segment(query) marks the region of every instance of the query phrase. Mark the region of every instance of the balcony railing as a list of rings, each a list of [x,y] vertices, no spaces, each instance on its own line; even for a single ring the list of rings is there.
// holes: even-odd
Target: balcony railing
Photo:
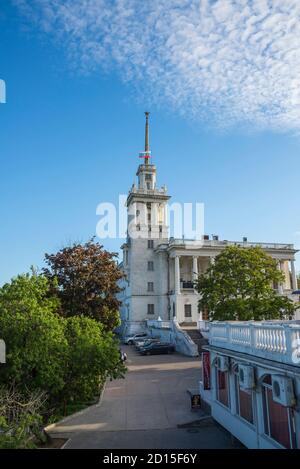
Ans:
[[[154,189],[140,188],[134,186],[130,189],[130,193],[139,194],[144,194],[146,193],[150,195],[162,194],[166,194],[167,192],[167,188],[165,187],[160,187],[162,188],[155,187]]]
[[[171,321],[153,320],[147,320],[147,325],[149,328],[162,329],[170,329],[171,327]]]
[[[279,321],[277,322],[212,322],[209,325],[209,344],[215,346],[256,356],[293,365],[300,366],[300,321]]]
[[[281,249],[294,250],[294,244],[278,243],[251,242],[220,240],[196,240],[180,239],[170,238],[170,245],[179,245],[198,246],[209,247],[218,246],[222,247],[223,246],[235,246],[254,247],[258,246],[264,249],[276,249],[283,250]]]
[[[181,288],[184,289],[194,289],[194,285],[193,281],[181,281],[180,284]]]

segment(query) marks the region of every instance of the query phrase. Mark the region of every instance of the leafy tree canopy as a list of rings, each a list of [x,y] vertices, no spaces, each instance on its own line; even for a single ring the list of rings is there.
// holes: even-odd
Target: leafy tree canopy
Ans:
[[[19,276],[0,288],[0,325],[1,337],[6,341],[7,363],[0,367],[0,385],[7,386],[13,383],[20,392],[25,395],[34,390],[39,390],[47,393],[49,407],[59,407],[63,402],[92,400],[98,394],[102,383],[107,377],[118,378],[124,376],[125,368],[120,360],[118,345],[111,332],[107,332],[102,324],[93,319],[85,317],[74,317],[66,318],[56,313],[59,307],[59,302],[57,296],[52,297],[50,291],[52,286],[46,277],[28,274]]]
[[[45,389],[51,394],[55,394],[61,390],[64,384],[63,375],[63,366],[67,343],[64,334],[64,328],[60,317],[55,313],[58,307],[58,298],[49,297],[49,281],[44,277],[26,274],[19,276],[3,286],[0,290],[0,325],[1,337],[6,341],[7,359],[7,364],[0,367],[0,383],[7,384],[12,382],[24,389],[33,389],[38,388]]]
[[[237,246],[229,246],[220,253],[215,259],[215,263],[209,267],[207,271],[199,276],[195,286],[200,294],[199,309],[208,311],[211,320],[256,320],[281,319],[293,314],[295,306],[288,298],[278,295],[273,287],[284,279],[283,275],[277,268],[276,261],[259,247],[244,248]]]
[[[61,303],[61,314],[67,317],[76,316],[84,316],[95,319],[101,322],[106,330],[113,330],[120,324],[120,320],[118,310],[120,304],[116,297],[121,290],[117,282],[124,276],[123,272],[119,269],[115,259],[118,254],[108,252],[98,243],[92,239],[84,244],[74,244],[70,247],[66,247],[55,254],[46,254],[45,258],[48,267],[43,270],[46,277],[57,282],[54,291]]]
[[[92,319],[84,317],[71,317],[64,320],[65,328],[65,336],[69,346],[65,366],[65,386],[61,397],[69,401],[85,401],[93,398],[99,391],[99,389],[107,377],[114,378],[119,378],[124,376],[125,368],[120,359],[119,349],[111,332],[104,332],[102,324]]]

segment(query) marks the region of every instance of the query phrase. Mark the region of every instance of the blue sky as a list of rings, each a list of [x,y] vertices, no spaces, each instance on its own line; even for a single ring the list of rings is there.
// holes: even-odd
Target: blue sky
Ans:
[[[225,239],[239,240],[244,236],[253,241],[294,243],[300,248],[299,186],[300,114],[297,86],[300,66],[294,54],[298,47],[299,8],[295,7],[291,16],[287,12],[293,1],[279,2],[265,2],[261,0],[235,10],[234,2],[219,2],[181,1],[151,2],[152,11],[133,0],[124,1],[91,0],[84,12],[77,0],[70,1],[9,0],[0,4],[0,78],[5,80],[7,88],[7,104],[0,104],[0,210],[1,216],[0,245],[0,284],[33,265],[42,266],[44,253],[55,251],[71,241],[83,241],[94,235],[97,221],[96,206],[102,201],[117,202],[118,194],[126,194],[132,183],[139,160],[137,153],[143,149],[144,111],[151,111],[151,145],[158,171],[159,184],[166,184],[173,201],[205,203],[205,231]],[[105,240],[105,248],[118,251],[121,240]],[[207,41],[201,36],[206,28],[212,28]],[[245,26],[238,35],[237,25],[243,19]],[[198,23],[192,25],[196,10],[199,14]],[[142,37],[139,30],[141,20],[145,20]],[[258,47],[253,36],[264,43]],[[242,46],[236,49],[236,37]],[[257,30],[253,31],[254,16]],[[228,64],[228,56],[235,59]]]

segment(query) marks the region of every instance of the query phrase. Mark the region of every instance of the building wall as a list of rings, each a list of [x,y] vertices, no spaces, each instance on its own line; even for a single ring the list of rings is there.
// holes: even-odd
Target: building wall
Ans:
[[[199,320],[198,305],[198,295],[191,292],[190,293],[186,292],[183,292],[179,295],[172,295],[171,300],[172,310],[173,312],[173,304],[175,301],[175,311],[176,317],[179,323],[186,322],[196,322]],[[185,318],[185,305],[191,305],[192,314],[192,318]]]
[[[248,356],[247,360],[239,358],[229,357],[230,361],[229,380],[229,407],[225,406],[217,400],[217,385],[215,360],[217,356],[227,356],[223,353],[214,351],[210,351],[210,374],[211,390],[204,390],[203,381],[200,382],[200,392],[202,399],[210,405],[213,418],[231,433],[247,447],[263,449],[282,448],[281,444],[269,436],[265,435],[265,413],[263,403],[263,393],[261,384],[263,379],[266,375],[277,376],[284,376],[292,378],[297,405],[290,411],[293,415],[294,425],[296,429],[296,447],[300,449],[300,415],[299,411],[300,391],[300,370],[295,365],[295,371],[288,370],[280,363],[270,366],[266,360],[265,365],[255,362],[255,357]],[[253,410],[254,422],[252,425],[237,414],[237,399],[235,378],[233,366],[240,363],[245,364],[250,364],[254,366],[256,379],[256,385],[253,391]]]

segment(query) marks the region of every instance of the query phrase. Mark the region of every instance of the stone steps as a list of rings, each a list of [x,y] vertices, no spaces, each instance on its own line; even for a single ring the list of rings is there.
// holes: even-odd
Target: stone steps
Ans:
[[[208,340],[204,338],[198,329],[192,329],[186,328],[185,330],[184,326],[182,329],[186,332],[197,346],[198,348],[199,353],[201,353],[203,349],[202,348],[203,346],[208,344]]]

